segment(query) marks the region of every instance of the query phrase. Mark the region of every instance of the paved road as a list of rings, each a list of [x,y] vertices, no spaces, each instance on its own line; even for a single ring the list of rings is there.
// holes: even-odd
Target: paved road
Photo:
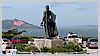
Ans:
[[[47,53],[40,53],[32,54],[28,54],[28,56],[96,56],[100,56],[100,55],[98,55],[98,52],[100,49],[93,49],[85,48],[87,49],[87,53],[81,54],[73,54],[61,53],[53,53],[55,54]],[[25,53],[24,56],[27,56]],[[16,55],[20,56],[19,54]],[[23,56],[23,54],[21,55],[22,56]],[[9,56],[8,54],[7,56]],[[16,56],[15,54],[14,56]]]
[[[98,53],[98,49],[89,49],[88,47],[87,52],[91,54],[96,53]]]
[[[53,53],[55,54],[47,53],[38,53],[34,54],[11,54],[14,56],[21,56],[19,55],[24,56],[100,56],[96,53],[86,54],[73,54],[61,53]],[[5,55],[8,56],[12,56],[10,55]]]
[[[46,53],[37,53],[35,54],[23,54],[25,55],[21,54],[23,55],[18,54],[17,56],[100,56],[96,53],[86,54],[73,54],[61,53],[56,53],[58,54],[54,53],[56,54]],[[7,56],[9,56],[8,54]]]

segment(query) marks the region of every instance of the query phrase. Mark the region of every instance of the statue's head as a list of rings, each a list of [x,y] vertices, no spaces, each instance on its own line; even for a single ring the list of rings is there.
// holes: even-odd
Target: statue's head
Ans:
[[[45,9],[46,7],[46,10],[49,10],[49,5],[46,5]]]

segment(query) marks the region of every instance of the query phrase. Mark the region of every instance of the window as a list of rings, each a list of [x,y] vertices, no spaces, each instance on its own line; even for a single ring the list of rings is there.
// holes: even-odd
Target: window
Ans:
[[[90,39],[90,42],[98,42],[98,39]]]

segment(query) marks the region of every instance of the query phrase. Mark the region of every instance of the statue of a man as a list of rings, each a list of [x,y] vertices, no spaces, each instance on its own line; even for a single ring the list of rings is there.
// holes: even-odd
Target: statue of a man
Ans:
[[[45,10],[43,15],[43,19],[41,23],[41,26],[44,26],[45,32],[46,37],[53,37],[58,36],[58,32],[55,21],[56,20],[56,16],[53,12],[49,10],[49,6],[48,4],[45,8],[47,9]]]

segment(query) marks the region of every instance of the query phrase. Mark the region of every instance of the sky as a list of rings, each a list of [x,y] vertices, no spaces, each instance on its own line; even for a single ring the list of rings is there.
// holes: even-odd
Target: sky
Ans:
[[[94,0],[83,0],[85,1],[81,0],[80,1],[76,0],[69,0],[66,2],[36,2],[36,3],[31,0],[27,0],[30,2],[21,2],[24,0],[13,0],[15,1],[11,0],[4,0],[3,3],[2,9],[3,19],[14,19],[14,18],[23,20],[34,25],[40,26],[40,24],[42,20],[43,14],[44,9],[45,11],[45,6],[48,5],[50,5],[50,10],[54,12],[55,13],[57,17],[56,19],[57,27],[58,27],[62,28],[60,27],[75,26],[90,25],[97,25],[98,23],[98,13],[97,2]]]
[[[9,3],[13,2],[11,3],[18,3],[16,2],[20,3],[24,3],[22,2],[26,3],[37,2],[96,2],[98,0],[2,0],[5,2],[11,2]]]

